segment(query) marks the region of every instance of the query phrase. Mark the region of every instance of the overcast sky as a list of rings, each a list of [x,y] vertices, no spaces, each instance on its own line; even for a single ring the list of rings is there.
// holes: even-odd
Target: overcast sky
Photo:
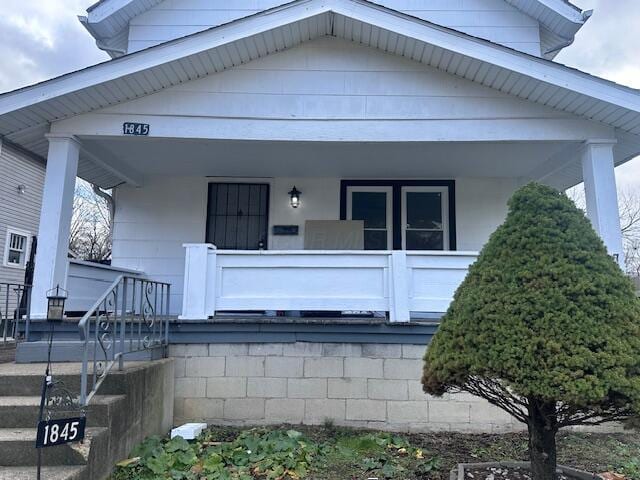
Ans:
[[[108,59],[107,55],[96,48],[94,41],[77,20],[95,0],[1,0],[3,9],[0,18],[0,91],[4,92],[88,66]],[[575,4],[584,9],[594,9],[594,15],[578,35],[575,43],[559,55],[556,60],[584,71],[636,88],[640,88],[640,0],[574,0]],[[627,188],[640,188],[640,157],[618,169],[618,182]]]

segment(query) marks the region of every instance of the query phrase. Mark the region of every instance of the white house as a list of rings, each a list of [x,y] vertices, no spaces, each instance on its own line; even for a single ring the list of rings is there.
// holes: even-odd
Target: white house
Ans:
[[[116,192],[112,279],[120,270],[171,283],[171,311],[178,319],[172,332],[175,356],[182,357],[176,419],[193,419],[318,421],[323,411],[341,421],[385,423],[502,425],[501,420],[474,420],[472,402],[463,400],[459,410],[444,402],[426,416],[418,384],[421,347],[430,334],[422,319],[437,319],[446,309],[469,264],[505,216],[507,200],[517,187],[534,180],[564,189],[585,181],[588,215],[610,251],[623,261],[614,169],[640,153],[640,94],[634,90],[553,62],[591,15],[562,0],[383,0],[378,4],[363,0],[259,0],[101,0],[80,20],[113,60],[0,96],[0,136],[48,159],[32,307],[34,315],[45,315],[47,290],[59,284],[74,293],[79,277],[68,267],[67,249],[75,176]],[[311,318],[333,315],[332,323],[310,326]],[[234,395],[246,402],[245,415],[239,415]],[[223,394],[218,393],[218,376],[226,380]],[[354,310],[370,320],[353,319]]]

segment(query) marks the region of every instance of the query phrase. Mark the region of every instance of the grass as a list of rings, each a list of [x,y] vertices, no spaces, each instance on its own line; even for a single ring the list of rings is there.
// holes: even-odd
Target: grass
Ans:
[[[447,480],[451,469],[459,462],[527,460],[527,439],[525,434],[473,435],[455,433],[397,434],[341,428],[328,424],[322,427],[289,426],[252,429],[239,429],[227,427],[213,427],[195,442],[174,441],[150,439],[132,453],[133,460],[118,468],[111,479],[116,480],[174,479],[179,480],[240,480],[263,479],[358,480],[370,478],[408,480]],[[640,480],[640,434],[600,434],[566,433],[560,435],[558,441],[559,463],[597,473],[611,471],[622,473],[630,480]]]

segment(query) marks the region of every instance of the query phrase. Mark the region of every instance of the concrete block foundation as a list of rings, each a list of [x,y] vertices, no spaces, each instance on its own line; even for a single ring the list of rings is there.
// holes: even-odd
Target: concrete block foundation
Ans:
[[[412,432],[451,431],[498,433],[523,430],[523,426],[506,414],[483,400],[469,395],[447,395],[440,399],[423,394],[420,382],[424,346],[417,345],[297,342],[291,343],[184,345],[171,345],[170,354],[176,361],[174,424],[203,421],[214,424],[251,425],[290,423],[314,425],[329,420],[338,425]]]

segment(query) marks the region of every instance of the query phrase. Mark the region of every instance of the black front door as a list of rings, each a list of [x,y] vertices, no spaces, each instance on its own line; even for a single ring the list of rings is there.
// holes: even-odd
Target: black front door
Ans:
[[[227,183],[210,183],[208,194],[208,211],[206,241],[215,245],[218,249],[239,250],[256,250],[260,248],[267,248],[268,230],[269,184]]]

